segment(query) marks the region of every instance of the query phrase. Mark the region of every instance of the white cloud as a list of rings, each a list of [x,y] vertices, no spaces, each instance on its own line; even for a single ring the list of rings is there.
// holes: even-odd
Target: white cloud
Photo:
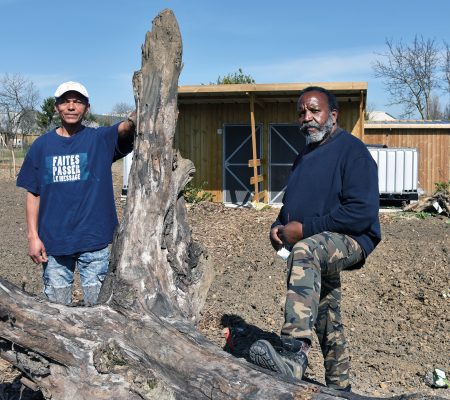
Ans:
[[[373,51],[368,52],[366,48],[364,51],[349,51],[333,52],[305,57],[289,59],[269,64],[249,66],[246,69],[258,83],[301,82],[350,81],[369,80],[372,76],[371,62],[377,57]]]

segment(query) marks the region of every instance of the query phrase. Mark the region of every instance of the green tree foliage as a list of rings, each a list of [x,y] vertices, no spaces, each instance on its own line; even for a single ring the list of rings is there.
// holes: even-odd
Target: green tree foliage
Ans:
[[[45,98],[41,107],[41,111],[37,113],[36,120],[37,118],[37,123],[40,129],[44,132],[48,131],[54,126],[59,125],[59,118],[55,111],[55,99],[56,98],[52,97]]]
[[[99,125],[100,126],[111,126],[117,121],[108,115],[102,115],[96,114],[95,117],[96,121]]]
[[[93,114],[89,112],[84,116],[83,121],[90,123],[98,123],[97,117]]]
[[[255,83],[255,80],[250,76],[252,75],[245,74],[241,68],[239,68],[237,72],[227,74],[222,77],[220,75],[218,78],[216,84],[251,84]]]

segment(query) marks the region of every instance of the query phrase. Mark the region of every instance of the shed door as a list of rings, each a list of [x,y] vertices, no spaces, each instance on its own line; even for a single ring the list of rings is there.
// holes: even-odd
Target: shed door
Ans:
[[[251,196],[253,193],[254,185],[250,185],[250,179],[253,175],[253,168],[248,168],[248,161],[253,158],[252,152],[251,125],[225,125],[224,130],[223,143],[224,147],[223,190],[223,198],[224,203],[230,203],[239,205],[243,205],[251,201]],[[256,130],[257,158],[261,158],[262,152],[261,144],[262,124],[257,124]],[[261,167],[258,167],[258,173],[262,174]],[[261,191],[263,185],[259,182]]]
[[[269,191],[269,204],[278,204],[282,202],[283,197],[293,162],[306,143],[304,136],[300,133],[298,124],[269,124],[269,183],[268,187]]]

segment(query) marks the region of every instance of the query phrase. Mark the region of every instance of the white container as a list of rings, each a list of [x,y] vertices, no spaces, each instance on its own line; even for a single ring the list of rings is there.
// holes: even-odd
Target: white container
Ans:
[[[130,174],[131,167],[133,156],[133,151],[123,158],[123,181],[122,192],[122,196],[126,196],[127,195],[128,187],[129,174]]]
[[[413,199],[418,199],[418,151],[414,148],[381,148],[368,146],[369,151],[376,162],[378,167],[378,176],[380,197],[393,197]]]

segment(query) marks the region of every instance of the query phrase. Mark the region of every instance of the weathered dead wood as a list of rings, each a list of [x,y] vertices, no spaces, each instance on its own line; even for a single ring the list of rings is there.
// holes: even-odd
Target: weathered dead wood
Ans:
[[[441,191],[437,191],[433,196],[426,197],[419,199],[419,201],[410,204],[403,207],[402,211],[420,212],[425,211],[423,212],[438,213],[450,217],[450,195],[446,192]]]
[[[152,312],[162,316],[179,316],[196,318],[212,278],[211,268],[206,268],[204,253],[199,245],[191,241],[189,226],[186,221],[186,210],[183,198],[180,193],[195,171],[193,164],[174,152],[173,145],[177,119],[177,96],[178,80],[182,65],[182,43],[176,20],[168,10],[154,19],[152,32],[148,32],[142,50],[142,69],[134,74],[133,83],[138,112],[138,135],[130,177],[126,212],[113,247],[111,273],[100,299],[108,302],[111,306],[145,313]]]
[[[41,388],[46,398],[63,399],[227,399],[249,398],[262,399],[330,398],[332,392],[325,389],[320,393],[318,387],[299,382],[283,381],[259,372],[256,368],[225,353],[199,335],[193,325],[177,319],[163,319],[153,315],[137,314],[130,310],[116,311],[105,305],[87,308],[77,307],[72,308],[50,303],[25,294],[11,284],[1,281],[0,286],[0,304],[2,327],[1,335],[4,339],[0,347],[1,356],[16,365],[34,382]],[[346,398],[360,398],[353,394]]]
[[[192,163],[176,154],[172,148],[177,116],[177,84],[181,66],[181,39],[176,21],[171,11],[165,10],[154,20],[152,32],[148,33],[142,51],[142,69],[133,77],[138,109],[138,134],[130,181],[127,207],[123,222],[114,241],[110,270],[101,294],[101,304],[93,307],[69,307],[51,303],[23,292],[13,285],[0,279],[0,356],[20,368],[28,379],[41,389],[46,399],[287,399],[315,399],[324,400],[332,398],[364,399],[358,395],[338,392],[286,378],[281,378],[233,357],[208,342],[196,329],[194,323],[204,300],[211,278],[206,256],[201,246],[192,241],[186,218],[186,209],[180,192],[194,171]]]

